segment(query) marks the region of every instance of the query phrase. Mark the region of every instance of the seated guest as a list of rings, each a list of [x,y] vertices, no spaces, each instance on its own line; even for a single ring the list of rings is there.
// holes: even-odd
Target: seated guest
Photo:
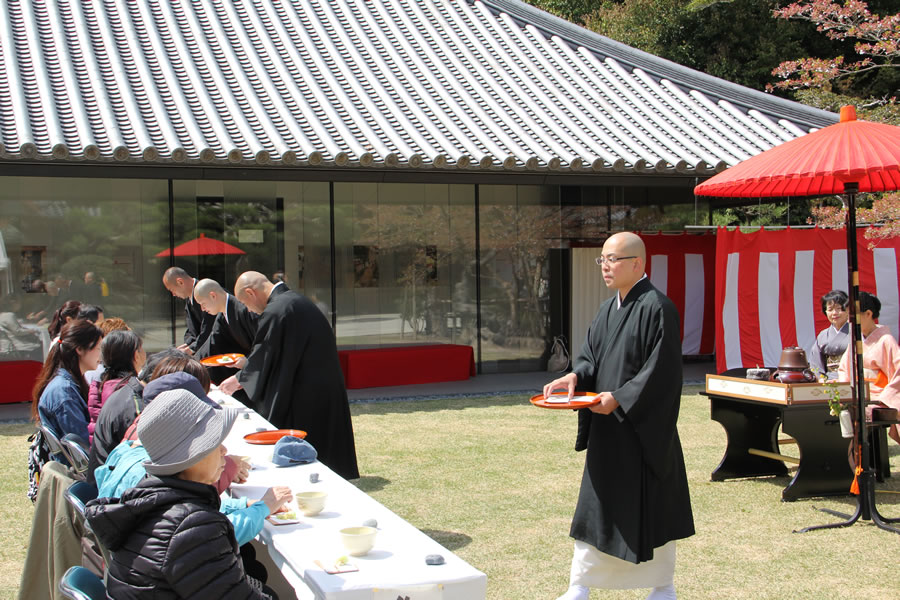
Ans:
[[[104,320],[104,315],[102,307],[89,304],[81,304],[78,314],[76,318],[90,321],[94,323],[98,326],[100,326]]]
[[[103,334],[104,338],[113,331],[131,331],[131,329],[123,319],[115,317],[106,318],[98,326]],[[102,360],[102,351],[101,353],[101,363],[97,369],[85,373],[85,378],[89,386],[102,375],[104,368]]]
[[[900,409],[900,348],[887,326],[875,323],[880,314],[881,304],[877,297],[867,292],[859,292],[859,313],[857,317],[862,335],[863,354],[862,359],[865,379],[869,386],[870,400],[884,404],[893,408]],[[839,368],[839,381],[849,381],[852,368],[849,347],[842,357]],[[895,423],[889,427],[888,435],[900,445],[900,431]]]
[[[132,331],[113,331],[103,339],[101,346],[101,355],[104,369],[100,377],[89,385],[88,402],[88,409],[90,417],[88,431],[92,441],[95,427],[103,405],[112,394],[126,385],[129,379],[137,380],[137,374],[144,365],[146,358],[140,337]]]
[[[146,474],[143,463],[148,458],[146,450],[137,439],[132,440],[126,439],[113,450],[105,463],[96,469],[95,478],[98,490],[98,497],[119,497],[128,489],[137,485]],[[291,499],[290,489],[285,487],[269,488],[261,502],[248,502],[246,498],[226,498],[222,500],[221,511],[226,514],[234,527],[236,539],[241,546],[253,539],[261,531],[266,517],[280,509],[283,504]],[[212,406],[218,408],[213,401],[208,399],[200,383],[195,377],[183,372],[164,375],[148,384],[144,397],[147,406],[164,392],[180,389],[186,390]],[[231,481],[226,481],[225,486],[230,485]],[[217,490],[221,491],[221,486],[217,484]]]
[[[92,482],[95,469],[106,461],[108,455],[125,437],[126,433],[144,407],[144,386],[151,381],[155,367],[168,359],[179,361],[187,355],[173,348],[150,355],[147,360],[137,379],[129,378],[123,387],[112,393],[105,402],[97,418],[90,453],[89,465],[87,473],[88,480]],[[205,369],[199,364],[190,368],[201,376],[205,375]]]
[[[88,430],[89,417],[86,400],[88,391],[83,375],[87,371],[96,368],[99,361],[102,333],[95,325],[87,321],[75,320],[63,326],[58,342],[51,350],[38,377],[33,393],[32,417],[46,427],[59,438],[70,433],[76,434],[86,441],[89,437]]]
[[[55,344],[63,326],[69,322],[76,319],[82,302],[75,300],[68,300],[61,305],[54,313],[48,326],[48,334]]]
[[[216,409],[185,390],[172,390],[162,394],[144,410],[137,433],[150,459],[143,464],[148,474],[136,487],[126,491],[119,499],[99,498],[86,504],[86,519],[99,539],[113,554],[108,566],[107,593],[110,598],[213,598],[226,599],[267,598],[258,584],[249,580],[240,560],[232,526],[219,510],[220,498],[212,483],[217,480],[224,466],[225,448],[222,444],[238,413],[230,409]]]
[[[829,379],[836,379],[839,364],[849,342],[850,331],[848,305],[849,299],[846,293],[840,290],[833,290],[821,297],[821,305],[822,311],[830,322],[830,326],[818,334],[813,352],[811,352],[809,358],[812,365],[818,367],[821,373],[825,373]]]

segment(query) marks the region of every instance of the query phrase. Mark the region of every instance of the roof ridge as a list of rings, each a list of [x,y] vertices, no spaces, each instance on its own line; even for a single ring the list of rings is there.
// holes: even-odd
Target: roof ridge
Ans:
[[[614,58],[632,67],[640,69],[656,77],[669,79],[680,86],[702,91],[718,98],[739,104],[743,108],[752,107],[759,111],[789,118],[812,127],[823,127],[837,122],[839,115],[734,83],[654,55],[604,36],[528,4],[521,0],[465,0],[470,4],[480,2],[493,10],[507,14],[515,20],[532,25],[546,34],[557,36],[572,45],[580,46],[601,55]]]

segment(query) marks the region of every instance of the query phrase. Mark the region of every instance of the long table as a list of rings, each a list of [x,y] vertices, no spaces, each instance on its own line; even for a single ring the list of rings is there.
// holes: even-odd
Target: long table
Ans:
[[[267,521],[259,539],[266,547],[274,563],[302,599],[337,600],[395,600],[399,597],[411,600],[476,600],[486,598],[486,576],[319,462],[279,469],[271,461],[273,446],[252,445],[243,440],[244,435],[263,429],[275,429],[265,419],[229,396],[213,390],[209,396],[224,405],[237,408],[242,411],[225,443],[229,454],[249,456],[254,467],[246,484],[231,486],[232,493],[239,497],[259,499],[267,488],[276,485],[287,485],[296,493],[302,491],[326,491],[328,495],[325,510],[315,517],[304,517],[298,512],[300,523],[292,525],[275,525]],[[361,525],[367,519],[377,520],[378,531],[374,549],[364,556],[352,559],[359,571],[329,575],[317,561],[327,565],[346,553],[341,546],[339,530],[344,527]],[[425,565],[425,557],[430,554],[441,554],[447,562],[438,566]],[[319,474],[319,483],[310,483],[311,473]]]

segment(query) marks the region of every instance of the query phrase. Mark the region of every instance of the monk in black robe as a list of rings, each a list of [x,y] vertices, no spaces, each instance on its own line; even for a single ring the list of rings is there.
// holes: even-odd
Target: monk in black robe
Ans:
[[[273,285],[262,273],[250,271],[242,274],[235,284],[235,297],[260,316],[253,348],[247,358],[247,363],[238,374],[223,381],[219,388],[227,395],[242,387],[259,413],[277,427],[302,429],[308,433],[306,440],[317,450],[319,460],[347,480],[359,477],[348,399],[338,358],[335,337],[328,322],[319,309],[306,297],[287,289],[283,283]]]
[[[675,552],[674,541],[693,535],[694,527],[683,455],[676,427],[682,388],[682,365],[679,317],[674,304],[651,284],[644,274],[646,259],[644,244],[637,235],[622,232],[609,237],[598,259],[606,285],[618,293],[603,303],[591,325],[582,348],[574,362],[573,372],[545,386],[544,396],[557,389],[593,391],[599,394],[599,404],[579,410],[576,450],[587,450],[581,489],[570,533],[576,541],[569,589],[560,599],[587,600],[590,587],[617,589],[651,587],[650,599],[676,598],[673,583]]]
[[[202,279],[194,287],[194,300],[204,312],[216,316],[210,334],[205,343],[193,355],[199,359],[221,354],[232,353],[249,354],[253,346],[259,316],[250,310],[233,296],[227,293],[221,285],[212,279]],[[218,384],[234,373],[231,367],[209,367],[208,370],[212,381]],[[245,359],[232,366],[240,368],[246,363]],[[237,398],[242,401],[247,398]]]
[[[184,336],[184,344],[177,347],[180,351],[193,355],[204,343],[210,334],[215,317],[203,311],[193,298],[193,291],[197,280],[191,276],[183,269],[179,267],[171,267],[165,271],[162,280],[165,287],[172,295],[186,301],[185,312],[186,330]]]

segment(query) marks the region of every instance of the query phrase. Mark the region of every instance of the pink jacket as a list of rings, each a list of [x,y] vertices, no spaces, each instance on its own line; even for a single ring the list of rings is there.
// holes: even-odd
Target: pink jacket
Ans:
[[[105,382],[101,392],[99,379],[92,382],[89,389],[88,402],[87,402],[90,419],[88,426],[89,444],[92,444],[93,435],[96,424],[103,405],[108,397],[117,389],[118,385],[123,379],[111,379]]]

